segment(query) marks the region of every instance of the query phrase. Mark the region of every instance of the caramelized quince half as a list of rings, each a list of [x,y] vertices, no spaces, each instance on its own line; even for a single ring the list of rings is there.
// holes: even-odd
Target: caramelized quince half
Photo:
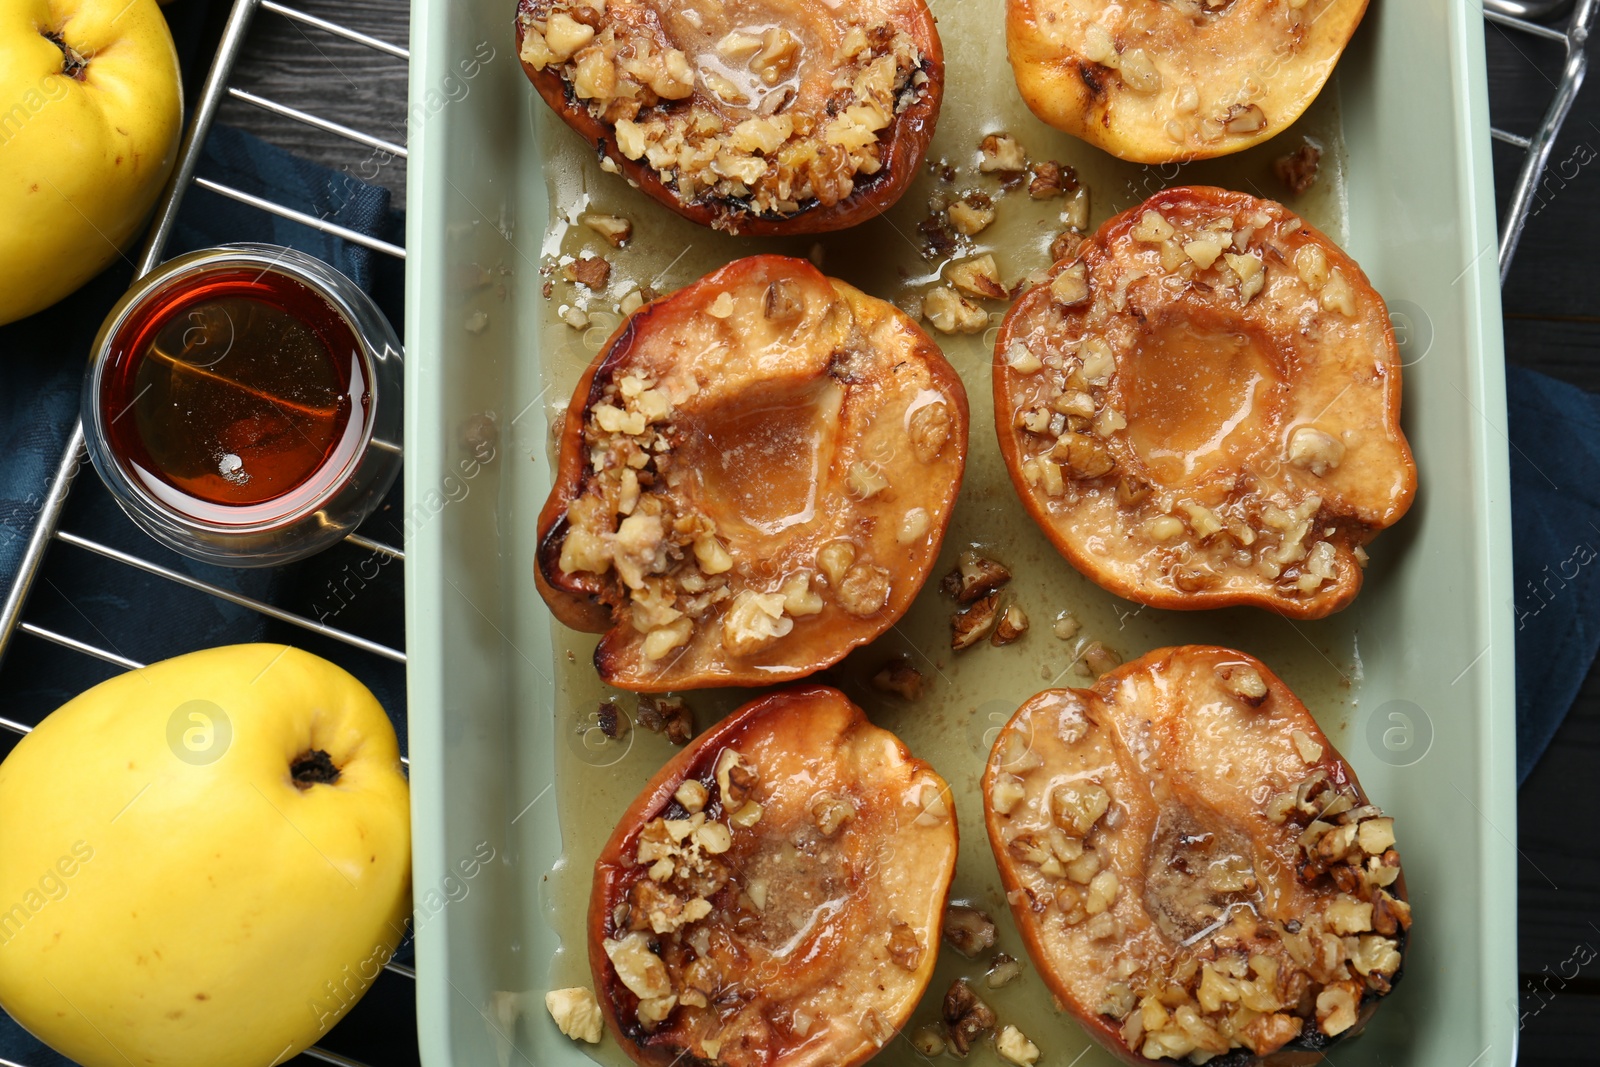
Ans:
[[[621,1046],[639,1064],[661,1067],[681,1062],[732,1067],[850,1067],[877,1053],[904,1024],[932,978],[959,838],[948,785],[833,688],[807,687],[783,691],[744,706],[682,751],[656,775],[623,816],[597,862],[589,912],[589,958],[605,1021]]]
[[[898,308],[824,276],[804,260],[762,255],[738,261],[672,295],[643,307],[623,323],[578,385],[566,416],[555,483],[539,522],[538,584],[556,616],[572,628],[606,632],[594,655],[599,674],[608,683],[637,692],[776,683],[820,670],[883,632],[904,614],[935,563],[964,470],[968,420],[965,390],[936,345]]]
[[[881,213],[899,199],[914,178],[935,130],[943,89],[943,49],[925,0],[698,0],[520,0],[516,22],[517,47],[525,73],[552,110],[601,152],[603,168],[626,177],[653,198],[697,223],[747,235],[811,233],[846,228]]]
[[[1293,123],[1317,97],[1365,13],[1368,0],[1153,0],[1111,5],[1100,0],[1007,0],[1007,42],[1012,68],[1023,99],[1039,118],[1124,160],[1149,164],[1205,159],[1237,152],[1273,137]]]
[[[1001,450],[1027,511],[1076,568],[1112,593],[1156,607],[1194,610],[1248,603],[1293,618],[1321,618],[1348,605],[1360,589],[1366,542],[1407,512],[1416,491],[1416,467],[1400,425],[1401,363],[1386,306],[1352,258],[1280,204],[1213,188],[1177,188],[1112,219],[1012,307],[998,336],[992,386]]]
[[[1190,646],[1159,650],[1105,675],[1092,689],[1043,691],[1023,705],[998,737],[982,779],[987,829],[1017,925],[1036,967],[1058,1000],[1095,1039],[1128,1064],[1164,1062],[1295,1065],[1315,1064],[1335,1041],[1356,1035],[1399,977],[1411,920],[1391,819],[1369,803],[1352,771],[1289,689],[1258,660],[1224,648]]]

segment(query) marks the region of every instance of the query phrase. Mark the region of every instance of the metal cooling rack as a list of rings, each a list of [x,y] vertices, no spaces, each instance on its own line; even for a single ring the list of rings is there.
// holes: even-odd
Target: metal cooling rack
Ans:
[[[1492,127],[1492,138],[1524,150],[1525,156],[1501,233],[1499,265],[1502,284],[1507,276],[1551,152],[1585,78],[1587,66],[1586,43],[1598,5],[1597,0],[1579,0],[1565,28],[1557,29],[1531,20],[1549,17],[1568,6],[1571,0],[1484,0],[1484,16],[1493,23],[1531,36],[1559,43],[1565,48],[1565,59],[1554,97],[1537,130],[1530,137]]]
[[[404,146],[227,84],[256,14],[263,12],[292,21],[313,31],[334,35],[408,62],[410,50],[272,0],[234,0],[217,52],[181,147],[177,166],[163,194],[154,223],[136,267],[136,275],[145,275],[160,263],[186,192],[195,186],[403,261],[405,248],[194,174],[196,166],[220,104],[226,96],[403,160],[407,154]],[[19,632],[125,669],[137,669],[145,665],[116,652],[27,621],[22,615],[46,554],[55,543],[82,550],[344,644],[358,653],[405,664],[405,652],[208,582],[106,544],[58,528],[73,482],[86,460],[82,423],[75,422],[24,552],[18,575],[0,603],[0,661]],[[345,540],[363,550],[403,561],[403,550],[354,533]],[[340,1067],[366,1067],[360,1062],[313,1045],[301,1055]],[[0,728],[16,734],[29,734],[32,726],[0,716]],[[415,970],[390,960],[385,969],[414,981]],[[28,1067],[1,1059],[0,1067]],[[191,649],[173,649],[175,655]]]
[[[410,50],[271,0],[235,0],[181,152],[137,268],[141,276],[159,264],[185,192],[193,185],[404,261],[406,249],[195,175],[195,165],[224,95],[347,140],[406,159],[406,149],[385,139],[228,85],[254,16],[261,10],[408,62]],[[17,576],[0,605],[0,659],[18,632],[126,669],[145,666],[115,652],[26,621],[21,616],[47,551],[56,543],[92,553],[339,642],[359,652],[404,664],[406,653],[251,597],[247,597],[57,527],[74,481],[85,457],[83,427],[75,425],[43,502]],[[1586,38],[1600,0],[1579,0],[1565,28],[1557,29],[1532,20],[1549,18],[1571,6],[1571,0],[1483,0],[1485,18],[1503,27],[1564,45],[1567,58],[1553,99],[1538,128],[1530,136],[1494,128],[1491,136],[1526,152],[1501,234],[1499,263],[1502,281],[1508,273],[1553,146],[1587,73]],[[403,550],[352,533],[346,540],[359,548],[403,561]],[[360,1062],[313,1045],[302,1055],[340,1067],[366,1067]],[[0,716],[0,728],[24,735],[33,727]],[[387,969],[414,980],[414,969],[391,962]],[[0,1067],[28,1067],[2,1060]]]

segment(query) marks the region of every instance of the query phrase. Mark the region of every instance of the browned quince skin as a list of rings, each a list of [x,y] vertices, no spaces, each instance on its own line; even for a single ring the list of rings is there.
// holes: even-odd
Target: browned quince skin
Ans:
[[[876,1054],[905,1023],[932,977],[959,838],[947,783],[833,688],[807,687],[782,691],[745,706],[693,742],[656,775],[623,816],[597,862],[589,912],[589,959],[605,1020],[619,1044],[638,1064],[659,1067],[681,1062],[741,1067],[852,1067]]]
[[[738,233],[762,235],[823,232],[852,226],[887,210],[910,186],[933,135],[944,88],[942,49],[933,17],[922,0],[761,0],[686,4],[654,0],[520,0],[516,22],[517,49],[525,72],[551,109],[601,152],[603,168],[624,176],[653,198],[695,222]]]
[[[1089,690],[1046,690],[1025,703],[995,741],[983,780],[986,826],[1016,922],[1035,965],[1057,999],[1102,1045],[1131,1065],[1157,1060],[1283,1066],[1317,1063],[1332,1043],[1357,1034],[1398,978],[1411,922],[1392,819],[1370,804],[1352,771],[1289,689],[1260,662],[1242,653],[1206,645],[1161,649],[1105,675]]]
[[[1110,220],[1012,307],[998,335],[993,383],[1000,448],[1027,511],[1076,568],[1112,593],[1157,607],[1187,610],[1252,604],[1291,618],[1321,618],[1348,605],[1360,589],[1366,543],[1405,514],[1416,492],[1416,467],[1400,425],[1401,361],[1386,307],[1356,262],[1279,203],[1212,188],[1171,189]]]

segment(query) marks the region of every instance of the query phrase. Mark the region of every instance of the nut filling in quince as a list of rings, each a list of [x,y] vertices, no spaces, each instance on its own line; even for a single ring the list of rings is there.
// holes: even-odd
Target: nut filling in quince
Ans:
[[[1335,1041],[1356,1035],[1399,977],[1411,921],[1392,819],[1370,803],[1352,772],[1293,694],[1260,662],[1230,649],[1190,646],[1158,650],[1103,677],[1092,689],[1044,691],[1025,703],[995,741],[982,783],[988,832],[1014,916],[1035,965],[1057,998],[1095,1038],[1125,1061],[1254,1062],[1315,1063]]]
[[[1399,423],[1401,362],[1386,307],[1353,260],[1279,204],[1214,188],[1172,189],[1111,220],[1012,308],[999,334],[993,379],[998,434],[1011,476],[1031,516],[1078,569],[1113,593],[1155,606],[1182,609],[1254,604],[1293,618],[1320,618],[1347,605],[1359,591],[1367,541],[1406,513],[1416,490],[1416,468]]]
[[[623,817],[597,863],[589,911],[590,961],[603,1013],[621,1047],[639,1064],[693,1063],[745,1067],[857,1064],[878,1052],[906,1022],[932,976],[957,848],[955,816],[947,784],[834,689],[811,687],[780,692],[740,709],[681,753],[656,776]]]
[[[873,0],[731,3],[715,0],[668,4],[653,0],[521,0],[517,21],[518,49],[525,70],[553,109],[600,148],[608,170],[622,171],[658,199],[694,220],[741,233],[812,232],[848,225],[893,203],[912,178],[933,133],[941,96],[942,58],[933,20],[922,0]]]
[[[603,679],[622,688],[650,691],[782,681],[824,668],[878,635],[903,614],[934,564],[963,473],[967,425],[966,399],[958,378],[932,341],[896,308],[822,275],[804,261],[765,256],[738,261],[672,296],[643,308],[623,324],[576,389],[562,439],[557,480],[540,522],[539,585],[549,605],[568,626],[606,632],[594,656]]]
[[[1142,0],[1121,4],[1075,0],[1007,0],[1007,49],[1021,95],[1040,119],[1126,160],[1150,164],[1209,158],[1242,150],[1278,134],[1294,122],[1318,95],[1367,9],[1367,0]]]

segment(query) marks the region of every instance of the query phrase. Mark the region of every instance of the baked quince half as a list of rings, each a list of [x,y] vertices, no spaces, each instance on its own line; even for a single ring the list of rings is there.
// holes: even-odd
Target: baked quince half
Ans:
[[[1354,774],[1290,690],[1257,659],[1225,648],[1190,646],[1157,650],[1102,677],[1090,690],[1046,690],[1024,704],[998,737],[982,780],[987,828],[1016,922],[1034,964],[1057,999],[1095,1039],[1128,1064],[1166,1062],[1292,1065],[1316,1064],[1335,1042],[1357,1035],[1399,978],[1411,922],[1392,819],[1370,804]]]
[[[900,198],[914,177],[934,133],[943,92],[943,56],[934,20],[923,0],[709,0],[691,5],[658,0],[520,0],[516,22],[517,45],[524,71],[553,111],[601,152],[603,168],[623,175],[658,201],[693,221],[731,232],[759,235],[823,232],[848,227],[881,213]]]
[[[1129,162],[1156,164],[1212,158],[1244,150],[1281,133],[1301,115],[1321,91],[1367,9],[1367,0],[1146,0],[1117,4],[1096,0],[1007,0],[1007,46],[1021,97],[1041,120]]]
[[[935,343],[898,309],[820,273],[805,260],[762,255],[734,262],[681,291],[641,308],[622,324],[578,384],[566,417],[555,482],[539,522],[538,586],[557,618],[573,628],[605,632],[594,656],[599,675],[611,685],[642,692],[782,682],[822,669],[880,634],[902,616],[934,566],[964,470],[969,415],[963,386]]]
[[[625,813],[597,862],[588,918],[590,966],[606,1023],[622,1048],[639,1064],[663,1067],[679,1062],[737,1067],[852,1067],[877,1053],[905,1023],[932,977],[959,838],[947,783],[834,689],[806,686],[774,694],[740,708],[681,752],[658,773]]]
[[[1012,307],[998,335],[992,385],[1001,451],[1026,509],[1062,553],[1085,575],[1119,596],[1161,608],[1194,609],[1252,604],[1291,618],[1320,618],[1347,606],[1360,589],[1366,543],[1405,514],[1416,492],[1416,467],[1400,425],[1401,361],[1386,306],[1352,258],[1280,204],[1214,188],[1176,188],[1110,220]]]

